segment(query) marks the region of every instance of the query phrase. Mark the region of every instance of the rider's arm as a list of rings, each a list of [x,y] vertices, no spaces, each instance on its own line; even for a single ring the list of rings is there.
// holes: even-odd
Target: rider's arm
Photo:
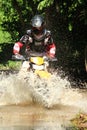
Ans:
[[[53,58],[55,57],[56,52],[56,48],[55,43],[51,43],[47,45],[47,51],[46,52],[48,57]]]
[[[14,54],[19,54],[21,49],[25,43],[26,44],[28,41],[28,37],[30,36],[27,35],[23,35],[25,36],[22,36],[20,40],[14,44],[13,51]]]
[[[13,47],[13,53],[15,54],[19,54],[20,52],[20,50],[23,46],[23,42],[22,44],[19,40],[19,42],[16,42]]]
[[[30,32],[31,34],[30,29],[29,31],[28,29],[26,34],[22,36],[20,40],[14,44],[13,51],[14,54],[19,54],[21,49],[22,49],[22,47],[26,44],[27,49],[29,49],[29,43],[33,42],[32,41],[32,38],[30,36]]]
[[[46,38],[45,37],[46,47],[46,53],[48,57],[53,58],[55,57],[56,51],[56,46],[51,35],[51,32],[49,31],[47,31]]]

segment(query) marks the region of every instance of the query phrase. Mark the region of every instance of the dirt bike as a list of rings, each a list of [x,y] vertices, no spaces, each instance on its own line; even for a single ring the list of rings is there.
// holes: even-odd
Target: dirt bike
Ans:
[[[28,57],[21,55],[14,55],[13,54],[12,59],[17,60],[28,61],[30,66],[30,69],[37,75],[41,78],[46,78],[47,79],[51,77],[51,72],[48,71],[49,65],[50,60],[52,62],[57,61],[57,58],[49,58],[42,53],[31,52],[29,56],[30,57]]]
[[[34,101],[35,98],[35,101],[40,103],[46,107],[47,108],[51,108],[52,106],[52,101],[51,99],[53,98],[51,94],[50,93],[50,87],[48,87],[49,85],[49,80],[47,79],[51,79],[52,74],[50,70],[49,72],[50,64],[50,62],[54,62],[54,64],[56,60],[57,62],[57,58],[49,58],[42,53],[37,53],[33,52],[35,53],[30,53],[29,57],[24,56],[20,55],[13,55],[12,58],[13,60],[17,60],[21,61],[20,60],[24,63],[26,61],[28,61],[30,70],[38,77],[32,79],[32,76],[31,73],[29,76],[31,76],[31,77],[26,76],[26,74],[24,79],[27,83],[27,85],[31,94],[31,96]],[[39,77],[38,79],[36,78]],[[44,80],[45,79],[47,80]]]

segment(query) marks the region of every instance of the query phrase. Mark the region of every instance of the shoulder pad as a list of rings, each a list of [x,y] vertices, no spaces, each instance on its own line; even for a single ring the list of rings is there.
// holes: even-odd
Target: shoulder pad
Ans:
[[[51,31],[50,30],[46,30],[46,36],[47,36],[51,35]]]
[[[31,35],[31,30],[27,30],[26,33],[29,35]]]

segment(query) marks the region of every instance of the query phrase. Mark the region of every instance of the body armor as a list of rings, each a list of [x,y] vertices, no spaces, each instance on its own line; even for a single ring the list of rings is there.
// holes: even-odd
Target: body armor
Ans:
[[[26,50],[28,51],[30,47],[31,52],[32,51],[39,52],[44,52],[45,49],[48,44],[52,43],[51,32],[45,29],[42,34],[38,35],[34,34],[32,30],[27,30],[26,36],[25,34],[20,40],[20,42],[21,42],[26,45]]]

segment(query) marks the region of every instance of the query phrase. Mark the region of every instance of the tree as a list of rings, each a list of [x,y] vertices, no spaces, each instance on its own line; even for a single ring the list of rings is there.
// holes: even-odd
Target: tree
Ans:
[[[85,48],[85,67],[87,73],[87,45]]]
[[[55,41],[56,41],[58,49],[57,48],[58,58],[58,63],[64,67],[62,68],[66,68],[66,67],[72,71],[76,71],[79,73],[82,66],[82,70],[85,56],[83,55],[85,47],[85,44],[87,44],[87,4],[86,0],[41,0],[4,0],[0,0],[0,26],[2,26],[4,31],[5,30],[8,31],[11,35],[13,40],[17,41],[21,36],[25,33],[26,29],[29,29],[31,25],[30,26],[30,21],[32,17],[33,16],[38,13],[39,13],[45,16],[47,23],[47,28],[48,28],[53,31],[52,32]],[[80,64],[81,60],[83,62]]]
[[[1,21],[2,21],[1,25],[3,28],[3,30],[5,30],[9,32],[10,32],[10,33],[12,37],[12,38],[17,40],[18,36],[20,37],[20,35],[22,35],[26,29],[27,28],[29,27],[30,19],[33,14],[32,8],[33,6],[33,2],[31,0],[30,4],[28,0],[24,1],[25,0],[4,0],[2,1],[0,0],[1,10],[2,12],[2,16]],[[31,6],[32,4],[32,7]]]
[[[30,21],[33,15],[35,15],[37,13],[41,13],[46,15],[46,13],[50,14],[49,13],[51,12],[54,16],[55,18],[56,16],[57,15],[52,13],[51,10],[49,11],[49,9],[49,8],[53,6],[56,11],[58,15],[62,15],[63,20],[67,21],[67,27],[71,32],[72,30],[74,25],[77,18],[84,21],[84,24],[87,24],[87,9],[85,0],[74,0],[76,1],[69,0],[71,1],[65,0],[64,1],[58,0],[60,1],[52,0],[31,0],[33,1],[25,0],[0,0],[1,19],[2,23],[1,21],[0,23],[4,30],[8,31],[14,40],[16,35],[16,39],[18,35],[20,37],[25,31],[26,29],[30,27]],[[49,22],[49,19],[48,20]]]

